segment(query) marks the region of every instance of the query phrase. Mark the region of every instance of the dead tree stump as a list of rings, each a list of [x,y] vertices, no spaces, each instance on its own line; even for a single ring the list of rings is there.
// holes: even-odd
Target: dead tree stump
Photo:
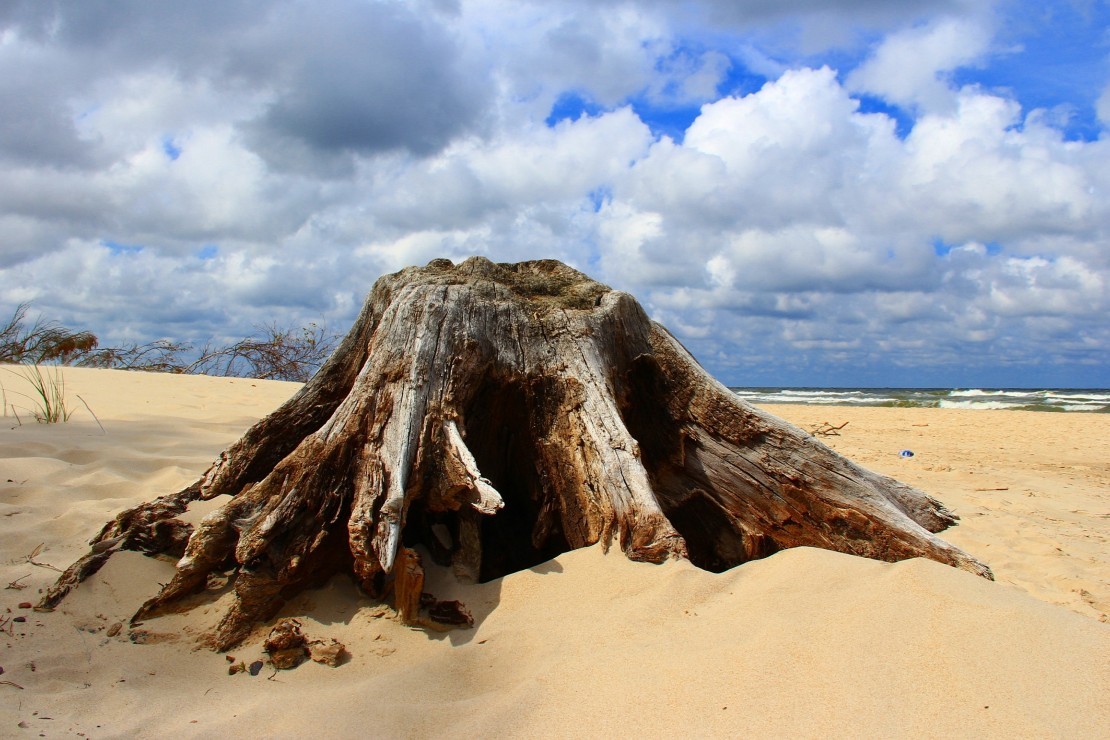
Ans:
[[[475,257],[457,266],[443,259],[380,278],[350,332],[324,367],[299,393],[228,448],[195,485],[119,514],[93,541],[92,551],[68,569],[39,605],[49,609],[120,548],[180,556],[175,577],[135,615],[145,619],[205,585],[210,573],[234,570],[234,601],[211,638],[217,649],[240,643],[256,622],[269,618],[290,594],[348,571],[367,592],[381,596],[392,590],[405,617],[414,622],[424,576],[416,545],[463,578],[488,581],[593,543],[616,543],[630,558],[654,562],[677,556],[716,572],[785,548],[808,545],[891,561],[924,556],[990,578],[989,568],[933,535],[957,519],[936,500],[896,481],[860,468],[802,431],[741,401],[706,373],[665,328],[651,321],[631,295],[610,289],[554,260],[500,265]],[[194,530],[176,518],[193,500],[228,498]]]

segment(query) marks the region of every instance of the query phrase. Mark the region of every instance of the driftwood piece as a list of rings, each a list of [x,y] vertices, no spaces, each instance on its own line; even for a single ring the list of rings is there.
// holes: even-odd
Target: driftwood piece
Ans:
[[[708,375],[663,327],[650,321],[636,301],[552,260],[502,266],[476,257],[456,266],[445,259],[383,277],[376,283],[358,320],[330,360],[298,394],[227,449],[201,479],[187,489],[122,513],[102,530],[89,554],[70,567],[39,605],[48,609],[118,549],[175,553],[185,532],[176,518],[192,500],[230,497],[190,533],[174,577],[134,617],[149,618],[186,595],[203,589],[209,574],[234,570],[234,600],[210,640],[220,650],[240,642],[256,622],[269,618],[290,594],[348,571],[368,593],[382,597],[392,587],[399,609],[412,620],[424,573],[410,548],[421,547],[462,576],[487,581],[593,543],[616,544],[631,558],[655,562],[682,556],[707,569],[721,570],[784,548],[809,545],[888,560],[925,556],[990,578],[988,567],[933,535],[957,519],[937,501],[901,483],[862,469],[799,429],[745,403]]]
[[[850,423],[846,421],[839,425],[833,425],[827,421],[813,427],[810,431],[813,436],[825,437],[834,436],[839,436],[839,432]]]

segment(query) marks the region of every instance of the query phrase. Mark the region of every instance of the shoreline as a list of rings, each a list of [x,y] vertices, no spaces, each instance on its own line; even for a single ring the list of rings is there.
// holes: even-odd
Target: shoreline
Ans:
[[[930,408],[943,408],[989,410],[1015,410],[1075,413],[1110,413],[1110,389],[1038,388],[836,388],[788,388],[731,387],[734,393],[747,402],[757,404],[799,404],[829,407]]]

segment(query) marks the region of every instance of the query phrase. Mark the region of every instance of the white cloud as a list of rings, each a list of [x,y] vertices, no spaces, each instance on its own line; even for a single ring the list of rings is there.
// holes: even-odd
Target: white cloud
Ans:
[[[919,120],[906,142],[907,160],[898,184],[899,191],[917,195],[911,206],[920,220],[935,223],[937,233],[950,241],[981,239],[989,241],[1013,240],[1023,234],[1087,232],[1108,214],[1103,200],[1092,197],[1103,178],[1095,164],[1110,155],[1108,147],[1066,142],[1060,133],[1029,122],[1020,130],[1020,109],[1011,101],[980,93],[964,91],[957,98],[957,110],[951,115],[928,115]]]
[[[404,230],[448,230],[475,226],[493,215],[538,207],[579,209],[591,192],[608,186],[645,152],[652,138],[646,126],[627,108],[603,115],[563,121],[553,128],[535,124],[513,131],[513,135],[487,140],[472,138],[461,141],[433,158],[397,161],[388,167],[374,169],[367,175],[364,211],[382,225]]]
[[[1067,314],[1081,342],[1101,341],[1107,333],[1093,311],[1109,309],[1105,241],[1110,225],[1110,205],[1092,195],[1104,187],[1110,149],[1102,142],[1071,142],[1033,116],[1024,120],[1013,102],[969,88],[956,94],[954,108],[922,117],[905,141],[898,138],[886,116],[863,114],[829,70],[794,70],[752,95],[706,105],[681,145],[663,139],[619,181],[612,203],[599,214],[606,277],[619,284],[637,286],[659,318],[677,322],[702,352],[712,355],[731,326],[738,343],[834,360],[892,362],[884,353],[915,363],[1033,362],[1041,349],[1020,339],[1031,325],[1043,336],[1051,318]]]
[[[538,4],[500,0],[472,0],[464,4],[460,24],[477,32],[469,38],[468,50],[487,59],[504,94],[513,101],[512,109],[502,108],[498,112],[516,121],[522,115],[542,122],[561,93],[576,92],[606,107],[617,106],[629,96],[650,88],[655,78],[656,60],[671,51],[668,28],[657,14],[642,11],[633,3],[612,7],[558,3]]]
[[[850,74],[847,81],[850,90],[878,95],[895,104],[942,112],[950,110],[954,102],[953,89],[945,78],[946,74],[959,67],[974,63],[988,51],[991,35],[981,21],[963,18],[941,18],[931,22],[889,35],[882,42],[867,61]]]

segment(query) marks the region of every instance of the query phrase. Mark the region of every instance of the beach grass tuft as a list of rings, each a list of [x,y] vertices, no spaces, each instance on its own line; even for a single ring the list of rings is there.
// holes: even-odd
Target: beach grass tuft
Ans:
[[[67,404],[64,377],[60,368],[56,366],[45,369],[37,365],[23,366],[19,372],[10,371],[26,380],[32,388],[32,394],[13,392],[32,403],[32,408],[28,409],[38,422],[50,424],[69,421],[74,409]],[[19,417],[15,403],[8,402],[6,389],[3,394],[5,416],[9,405],[18,421]]]
[[[74,411],[66,404],[64,377],[59,367],[55,366],[51,369],[44,372],[42,367],[35,365],[31,365],[24,371],[24,378],[31,384],[35,394],[33,399],[37,407],[33,412],[36,419],[41,423],[52,423],[67,422]]]

